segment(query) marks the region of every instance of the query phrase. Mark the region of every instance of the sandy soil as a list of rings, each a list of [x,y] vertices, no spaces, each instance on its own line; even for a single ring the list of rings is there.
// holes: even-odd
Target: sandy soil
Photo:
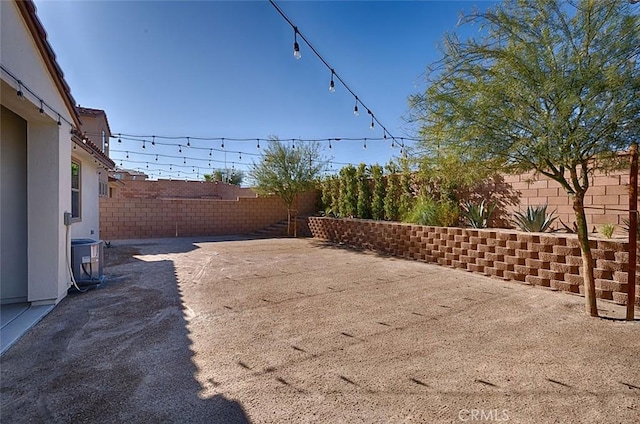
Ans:
[[[392,422],[633,423],[640,417],[640,323],[585,317],[582,298],[426,264],[348,250],[307,239],[240,240],[234,238],[154,240],[113,243],[115,247],[106,250],[108,282],[96,290],[69,296],[1,358],[1,422],[151,422],[203,423],[282,422]],[[623,317],[623,307],[600,301],[602,315]]]

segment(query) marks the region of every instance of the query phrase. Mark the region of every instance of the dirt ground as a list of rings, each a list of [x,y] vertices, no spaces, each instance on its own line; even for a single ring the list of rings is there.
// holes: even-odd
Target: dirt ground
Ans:
[[[390,423],[420,422],[607,423],[634,423],[640,416],[640,322],[588,318],[584,313],[583,298],[426,264],[349,250],[310,239],[243,240],[218,238],[116,242],[106,252],[108,280],[103,286],[83,294],[70,295],[1,358],[1,422],[94,423],[110,422],[241,423],[247,422]],[[623,317],[623,307],[600,301],[601,313],[610,317]]]

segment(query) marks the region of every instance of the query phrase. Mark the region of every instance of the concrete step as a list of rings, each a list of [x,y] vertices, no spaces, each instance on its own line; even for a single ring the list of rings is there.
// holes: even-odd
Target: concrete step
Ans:
[[[253,232],[248,235],[250,236],[260,238],[266,238],[287,237],[287,220],[283,220],[276,223],[270,225],[262,229]],[[310,237],[311,235],[309,228],[308,229],[307,217],[298,217],[297,233],[298,237]]]

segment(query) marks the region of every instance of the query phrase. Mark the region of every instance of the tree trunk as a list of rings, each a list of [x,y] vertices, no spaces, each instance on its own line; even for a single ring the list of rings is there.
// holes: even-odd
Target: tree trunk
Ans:
[[[287,208],[288,217],[287,218],[287,236],[290,237],[291,235],[291,208],[289,205]]]
[[[593,317],[597,317],[598,313],[596,301],[595,284],[593,269],[593,260],[589,244],[588,231],[584,209],[584,193],[580,193],[575,195],[573,203],[573,209],[575,214],[576,220],[578,238],[580,246],[583,265],[583,274],[585,301],[585,309],[587,314]]]

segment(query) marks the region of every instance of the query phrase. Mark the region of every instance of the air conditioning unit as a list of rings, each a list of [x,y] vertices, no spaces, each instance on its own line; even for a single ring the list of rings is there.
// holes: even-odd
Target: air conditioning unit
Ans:
[[[74,278],[78,285],[96,285],[101,283],[104,278],[103,273],[103,242],[90,239],[71,239],[71,265]]]

